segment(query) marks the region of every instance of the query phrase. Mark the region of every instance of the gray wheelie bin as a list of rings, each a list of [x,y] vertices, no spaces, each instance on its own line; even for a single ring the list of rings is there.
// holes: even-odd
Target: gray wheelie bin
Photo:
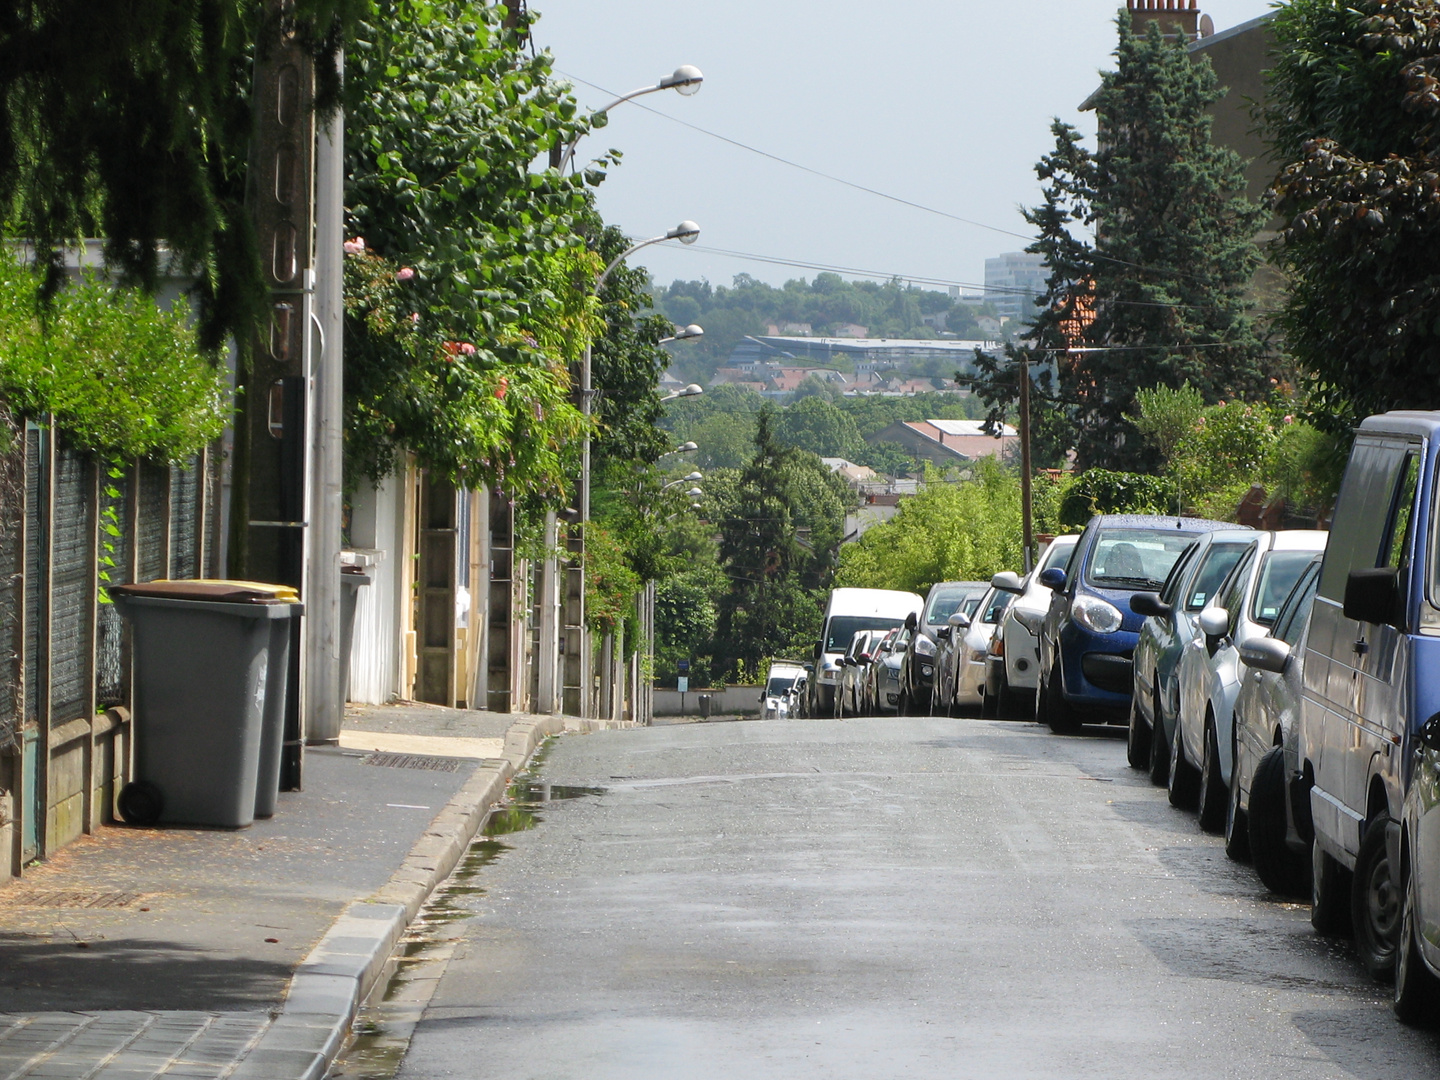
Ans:
[[[158,822],[239,828],[251,824],[255,816],[267,719],[284,721],[285,657],[272,657],[273,645],[288,636],[290,621],[300,605],[276,598],[294,590],[243,582],[211,581],[166,581],[114,587],[110,592],[133,630],[135,742],[135,779],[120,793],[119,808],[126,820],[140,825]],[[275,736],[270,750],[276,761],[266,769],[274,786],[282,737]]]

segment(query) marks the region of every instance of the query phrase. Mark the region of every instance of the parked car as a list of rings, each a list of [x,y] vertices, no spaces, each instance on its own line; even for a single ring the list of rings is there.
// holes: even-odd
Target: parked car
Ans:
[[[1134,592],[1159,590],[1186,546],[1201,533],[1229,527],[1226,523],[1199,519],[1132,515],[1098,515],[1087,524],[1066,567],[1051,567],[1038,576],[1042,584],[1053,591],[1041,632],[1041,673],[1036,716],[1058,733],[1075,731],[1086,718],[1116,724],[1127,719],[1131,696],[1133,652],[1143,618],[1129,609],[1128,599]]]
[[[1168,780],[1172,742],[1179,705],[1178,662],[1184,647],[1195,637],[1198,614],[1206,606],[1256,536],[1254,529],[1235,529],[1201,533],[1177,561],[1160,592],[1138,592],[1130,597],[1131,610],[1145,617],[1134,652],[1135,687],[1132,695],[1126,757],[1132,767],[1148,769],[1153,783],[1162,784]]]
[[[1037,580],[1044,570],[1065,565],[1073,551],[1078,535],[1062,535],[1052,539],[1031,572],[1023,578],[1013,572],[1000,572],[991,579],[994,587],[1016,595],[1006,611],[991,645],[991,670],[987,671],[986,703],[993,706],[997,715],[1033,715],[1035,692],[1038,687],[1039,657],[1038,635],[1052,593]]]
[[[913,630],[907,625],[891,633],[881,645],[870,666],[866,684],[869,715],[896,715],[900,713],[901,690],[901,670],[912,639]]]
[[[922,611],[915,620],[913,632],[903,656],[900,672],[899,711],[906,714],[928,709],[934,683],[934,669],[937,646],[936,632],[946,625],[949,616],[958,610],[965,611],[967,604],[972,611],[987,587],[984,582],[940,582],[932,586],[926,597]]]
[[[1269,634],[1253,638],[1238,650],[1246,669],[1234,707],[1235,759],[1231,775],[1231,810],[1227,823],[1227,853],[1243,855],[1235,838],[1242,835],[1256,875],[1274,892],[1291,895],[1309,891],[1309,846],[1313,837],[1307,804],[1297,812],[1291,800],[1290,779],[1299,772],[1299,715],[1305,642],[1322,556],[1315,555],[1280,610]]]
[[[811,715],[820,716],[838,715],[836,695],[842,672],[840,661],[858,630],[888,630],[903,625],[908,616],[919,613],[925,601],[914,593],[890,590],[839,588],[831,591],[823,619],[821,637],[815,646],[808,704]]]
[[[963,635],[955,660],[954,688],[950,703],[952,715],[970,709],[983,709],[988,652],[991,640],[998,629],[1000,621],[1015,595],[992,588],[986,592]]]
[[[970,627],[971,617],[961,609],[952,613],[946,621],[946,625],[936,629],[937,647],[930,705],[930,715],[949,715],[954,696],[955,683],[964,648],[964,636]],[[977,597],[976,606],[980,603]]]
[[[1243,671],[1237,648],[1268,631],[1285,597],[1290,593],[1314,554],[1324,550],[1328,534],[1318,531],[1259,532],[1211,602],[1202,610],[1197,621],[1198,636],[1187,644],[1177,665],[1180,705],[1172,747],[1169,792],[1172,805],[1188,807],[1198,804],[1200,824],[1206,831],[1219,832],[1226,826],[1234,748],[1233,709]]]
[[[840,717],[861,715],[866,671],[873,657],[874,651],[889,630],[861,630],[854,633],[849,647],[841,660],[842,677],[836,692],[835,716]]]
[[[760,696],[762,705],[761,718],[768,720],[792,718],[797,715],[798,694],[803,691],[807,673],[804,665],[791,661],[773,660],[769,668],[765,687]]]
[[[1440,412],[1396,412],[1368,418],[1359,428],[1343,478],[1311,614],[1304,659],[1301,711],[1301,777],[1292,783],[1307,787],[1314,835],[1312,850],[1312,922],[1321,933],[1353,929],[1356,953],[1373,976],[1395,979],[1395,1009],[1402,1020],[1419,1020],[1440,993],[1440,822],[1435,755],[1440,708],[1440,576],[1437,556],[1436,471],[1440,442]]]

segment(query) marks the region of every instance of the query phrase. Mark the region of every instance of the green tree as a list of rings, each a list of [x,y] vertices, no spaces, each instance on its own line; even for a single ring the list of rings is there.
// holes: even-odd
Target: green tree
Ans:
[[[899,589],[924,594],[934,582],[950,580],[987,580],[996,572],[1021,566],[1020,490],[1017,476],[989,457],[976,464],[973,480],[947,483],[932,471],[920,493],[903,501],[894,518],[867,531],[856,541],[843,547],[835,582],[837,586]]]
[[[1095,319],[1085,336],[1105,349],[1077,357],[1070,375],[1079,425],[1076,453],[1080,466],[1153,469],[1157,459],[1130,424],[1136,390],[1159,385],[1177,387],[1187,381],[1209,402],[1257,395],[1266,384],[1265,349],[1247,312],[1244,292],[1260,259],[1254,240],[1263,212],[1246,197],[1242,158],[1212,141],[1209,107],[1224,95],[1206,57],[1192,57],[1181,37],[1167,39],[1153,20],[1142,36],[1133,32],[1128,12],[1118,16],[1117,71],[1105,74],[1095,100],[1101,135],[1092,208],[1100,235],[1094,259]]]
[[[809,451],[820,456],[852,458],[860,453],[864,445],[854,421],[834,404],[821,397],[805,397],[779,413],[775,426],[775,438],[785,444]]]
[[[1032,462],[1039,466],[1060,467],[1077,441],[1077,370],[1067,353],[1070,346],[1084,342],[1084,327],[1094,307],[1095,260],[1092,246],[1074,233],[1092,227],[1098,174],[1093,156],[1082,146],[1079,131],[1057,119],[1051,125],[1056,147],[1036,164],[1035,171],[1044,186],[1042,205],[1021,210],[1026,221],[1038,231],[1038,238],[1025,251],[1044,256],[1048,272],[1045,292],[1037,301],[1025,343],[1007,343],[1002,357],[976,350],[974,379],[968,380],[987,409],[986,419],[992,431],[1016,418],[1023,361],[1029,361],[1031,374],[1030,425]]]
[[[1440,99],[1436,92],[1440,52],[1440,7],[1432,0],[1295,0],[1278,8],[1273,25],[1275,52],[1269,83],[1271,105],[1265,117],[1282,170],[1272,192],[1283,226],[1277,252],[1291,284],[1282,321],[1287,345],[1295,359],[1318,378],[1316,420],[1337,434],[1368,413],[1398,408],[1432,408],[1440,367],[1440,189],[1434,180],[1440,167]]]
[[[535,158],[586,128],[568,88],[551,80],[549,54],[527,55],[523,20],[513,26],[508,8],[475,0],[397,0],[361,24],[356,44],[347,56],[347,228],[367,246],[347,258],[346,398],[349,471],[384,475],[401,449],[415,452],[425,466],[466,482],[502,483],[515,494],[561,502],[583,427],[570,397],[570,369],[600,326],[589,290],[599,269],[577,230],[588,209],[586,183],[600,180],[598,171],[576,179],[529,171]]]
[[[60,246],[79,236],[104,236],[106,257],[126,279],[155,292],[164,272],[193,273],[202,346],[212,348],[231,335],[244,353],[264,301],[259,249],[244,204],[248,149],[253,123],[249,100],[253,49],[265,8],[252,0],[140,0],[136,3],[75,5],[67,0],[31,0],[8,5],[0,19],[0,196],[6,234],[33,240],[48,274],[47,290],[52,296],[64,280]],[[295,35],[316,57],[321,78],[334,71],[333,54],[367,0],[296,0],[291,13]],[[333,73],[320,85],[322,103],[335,101]]]
[[[767,407],[757,417],[754,455],[740,475],[731,509],[720,523],[719,561],[728,579],[728,589],[719,602],[714,654],[717,673],[755,673],[762,659],[799,648],[818,629],[821,596],[828,587],[843,528],[844,502],[835,482],[813,456],[780,443],[774,434],[774,411]],[[834,498],[816,497],[827,490]]]

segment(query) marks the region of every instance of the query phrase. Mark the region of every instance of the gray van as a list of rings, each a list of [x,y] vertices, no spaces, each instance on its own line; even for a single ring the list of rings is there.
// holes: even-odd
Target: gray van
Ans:
[[[1341,486],[1306,639],[1301,706],[1299,790],[1308,789],[1312,847],[1312,922],[1321,933],[1353,929],[1357,952],[1370,973],[1383,980],[1396,975],[1397,954],[1406,957],[1396,989],[1396,1009],[1403,1019],[1417,1019],[1440,967],[1440,816],[1432,812],[1436,774],[1427,762],[1425,744],[1440,703],[1440,566],[1437,562],[1436,459],[1440,443],[1440,412],[1393,412],[1367,419],[1360,427]]]

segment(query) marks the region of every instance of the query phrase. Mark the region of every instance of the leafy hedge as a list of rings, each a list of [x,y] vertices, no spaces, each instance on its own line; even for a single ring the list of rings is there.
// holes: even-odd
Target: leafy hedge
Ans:
[[[177,304],[167,312],[140,290],[112,286],[90,275],[60,292],[41,318],[38,300],[42,279],[8,252],[0,252],[0,393],[18,413],[39,421],[49,414],[77,448],[117,457],[177,460],[192,454],[222,433],[230,408],[227,372],[199,349],[187,305]]]

